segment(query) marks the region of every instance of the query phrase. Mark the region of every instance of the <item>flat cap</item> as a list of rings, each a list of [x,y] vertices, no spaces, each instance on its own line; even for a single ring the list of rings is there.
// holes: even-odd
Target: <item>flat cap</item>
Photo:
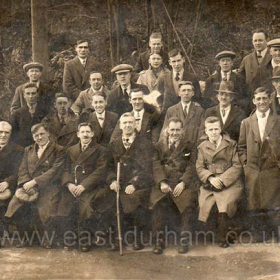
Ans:
[[[276,39],[271,40],[266,44],[270,47],[280,47],[280,38],[276,38]]]
[[[237,56],[236,55],[234,52],[226,50],[227,51],[223,51],[219,53],[215,56],[215,59],[218,60],[225,57],[229,57],[233,59]]]
[[[30,68],[37,68],[41,70],[39,71],[43,71],[43,65],[37,62],[31,62],[27,64],[26,63],[23,67],[23,69],[26,73]]]
[[[273,70],[273,76],[270,78],[268,79],[272,80],[276,79],[280,79],[280,67],[278,66],[276,67],[274,67]]]
[[[120,64],[118,65],[113,68],[112,67],[111,73],[129,72],[131,72],[133,70],[133,66],[132,66],[128,64]]]

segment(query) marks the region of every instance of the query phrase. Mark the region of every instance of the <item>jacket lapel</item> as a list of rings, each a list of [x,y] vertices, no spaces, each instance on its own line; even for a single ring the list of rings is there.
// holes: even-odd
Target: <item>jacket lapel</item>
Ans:
[[[257,117],[255,112],[250,118],[251,118],[252,128],[252,130],[255,136],[255,138],[260,144],[261,142],[260,134],[259,130]]]
[[[141,126],[141,130],[140,134],[142,135],[143,133],[144,135],[147,130],[148,125],[150,118],[150,114],[145,111],[143,115]]]
[[[214,159],[215,155],[216,155],[221,151],[227,147],[228,147],[229,143],[229,142],[224,139],[224,137],[223,135],[223,139],[222,139],[220,144],[215,150],[213,157]]]
[[[219,119],[223,129],[224,126],[220,112],[220,105],[217,105],[215,109],[216,113],[216,115]]]
[[[236,115],[236,111],[234,107],[232,106],[234,105],[232,105],[229,113],[225,123],[224,125],[224,129],[228,127],[237,116]]]
[[[194,106],[193,102],[191,102],[188,113],[187,117],[185,121],[184,126],[186,126],[189,121],[194,117],[196,109],[195,111],[195,104]]]
[[[40,167],[40,164],[46,160],[52,152],[54,148],[55,144],[52,142],[50,142],[46,148],[35,166],[34,170],[34,172],[39,165]]]
[[[94,153],[97,148],[96,142],[93,139],[92,141],[85,151],[81,152],[78,158],[76,163],[77,165],[82,163],[89,157]],[[80,143],[77,145],[81,145]]]
[[[83,84],[87,82],[89,77],[90,72],[92,68],[92,61],[90,57],[88,57],[87,60],[85,68],[82,66],[84,69],[83,69],[84,71],[82,83]]]
[[[259,66],[258,60],[257,59],[257,55],[255,51],[254,51],[250,57],[251,70],[255,69],[257,70]]]
[[[271,111],[268,117],[268,118],[264,134],[265,134],[264,137],[264,138],[270,134],[276,122],[276,118],[273,114],[273,112]]]
[[[260,65],[263,66],[267,65],[270,61],[271,60],[271,56],[268,52],[268,50],[264,57]]]
[[[78,57],[78,55],[74,60],[75,67],[78,71],[80,73],[81,77],[84,77],[84,74],[85,70]]]

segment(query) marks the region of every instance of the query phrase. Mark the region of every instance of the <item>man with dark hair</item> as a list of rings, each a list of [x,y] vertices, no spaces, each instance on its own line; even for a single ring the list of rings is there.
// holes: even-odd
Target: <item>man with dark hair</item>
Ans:
[[[68,94],[62,93],[57,93],[55,96],[54,106],[54,110],[50,111],[48,115],[41,122],[48,125],[50,132],[50,136],[51,140],[64,147],[69,147],[77,143],[78,141],[76,130],[77,125],[78,121],[76,116],[70,108],[71,102]]]
[[[141,235],[144,227],[147,223],[147,217],[150,189],[153,183],[152,173],[151,175],[152,165],[153,147],[150,141],[136,133],[136,121],[134,115],[131,113],[124,113],[120,119],[120,127],[122,131],[122,135],[109,144],[109,154],[111,155],[111,159],[109,165],[110,170],[107,177],[107,182],[110,186],[110,190],[117,192],[119,186],[120,188],[120,200],[123,220],[128,221],[126,222],[133,221],[134,222],[129,224],[134,227],[135,232],[133,250],[140,250],[144,247],[141,241]],[[120,187],[117,183],[117,166],[120,162]]]
[[[212,75],[206,80],[204,96],[206,100],[207,104],[206,108],[212,107],[218,104],[217,95],[216,97],[216,92],[219,88],[221,81],[229,81],[233,82],[235,95],[234,104],[235,104],[244,110],[248,111],[248,106],[250,102],[250,95],[247,91],[245,80],[242,76],[238,74],[233,72],[233,65],[236,54],[231,51],[222,51],[215,56],[215,58],[218,62],[219,66],[219,70],[214,74]]]
[[[23,148],[13,143],[10,139],[12,131],[12,127],[8,122],[4,121],[0,121],[0,162],[1,160],[0,169],[0,239],[3,237],[4,231],[8,231],[8,227],[4,218],[7,208],[9,202],[14,193],[17,184],[18,168],[22,159],[23,153]]]
[[[64,233],[75,229],[73,220],[78,220],[78,237],[79,247],[82,252],[88,252],[92,245],[92,241],[91,234],[95,234],[100,228],[93,222],[96,218],[107,213],[109,209],[113,207],[115,202],[114,197],[106,183],[106,173],[107,161],[105,149],[94,140],[94,132],[90,123],[79,123],[77,131],[77,135],[81,142],[67,149],[65,166],[62,178],[62,190],[61,199],[59,204],[57,216],[62,218],[61,225],[61,231]],[[86,237],[85,235],[89,236],[88,242],[82,243],[82,239]],[[69,244],[65,243],[65,249],[70,248]],[[77,209],[75,209],[75,200],[76,202]]]
[[[160,126],[159,122],[160,116],[158,112],[156,111],[152,114],[146,111],[144,107],[144,94],[141,88],[131,89],[129,101],[132,104],[133,110],[131,113],[133,114],[136,121],[136,133],[149,140],[154,144],[158,141],[160,130]],[[118,138],[122,133],[120,126],[120,119],[117,124],[111,137],[111,142]]]
[[[183,52],[177,49],[173,49],[168,53],[169,59],[169,64],[171,65],[172,69],[170,73],[167,73],[163,76],[162,76],[158,82],[159,86],[158,87],[163,96],[163,112],[165,113],[168,108],[176,104],[181,100],[178,94],[179,90],[178,88],[179,82],[184,81],[191,81],[193,85],[194,89],[194,101],[201,102],[201,92],[199,82],[196,76],[188,72],[184,67],[185,62],[185,58]]]
[[[205,131],[206,135],[205,140],[198,147],[198,157],[196,163],[196,168],[198,176],[202,184],[199,193],[199,220],[206,223],[211,211],[217,214],[217,230],[219,246],[223,248],[227,248],[232,240],[228,238],[227,234],[229,230],[229,221],[236,214],[238,201],[240,200],[243,192],[243,185],[241,179],[242,167],[239,160],[237,152],[237,145],[235,141],[230,139],[227,134],[222,134],[221,123],[218,117],[212,117],[207,118],[205,121]]]
[[[93,58],[89,57],[90,49],[88,40],[78,40],[75,49],[77,56],[73,59],[65,63],[63,77],[63,91],[68,94],[69,94],[71,99],[76,100],[80,92],[90,87],[89,78],[90,72],[94,70],[94,63]]]
[[[92,105],[92,98],[96,93],[100,93],[101,92],[108,96],[109,92],[109,91],[104,84],[102,73],[97,71],[92,71],[89,76],[89,78],[90,88],[87,89],[83,91],[81,91],[78,97],[74,103],[71,108],[76,115],[80,115],[83,111],[84,110],[88,111],[86,110],[90,109],[90,111],[94,109]]]
[[[50,84],[47,83],[42,81],[43,65],[37,62],[33,62],[26,64],[23,66],[23,70],[24,70],[29,79],[29,83],[35,83],[38,89],[38,103],[40,103],[44,106],[41,107],[47,112],[50,108],[52,106],[53,98],[53,89],[52,89]],[[11,114],[16,110],[26,105],[26,102],[24,96],[24,89],[26,84],[22,84],[16,88],[15,94],[12,101],[11,108],[10,110]]]
[[[164,226],[168,226],[169,222],[176,216],[180,218],[181,225],[180,230],[180,241],[178,251],[180,253],[188,253],[189,239],[191,232],[191,219],[196,208],[197,192],[197,184],[198,182],[195,170],[196,153],[191,142],[184,140],[183,133],[183,122],[177,118],[169,118],[167,126],[167,135],[156,144],[156,149],[153,161],[153,173],[155,185],[152,189],[150,199],[150,208],[153,209],[152,219],[153,223],[153,234],[156,240],[155,246],[153,250],[153,254],[162,254],[164,247]]]
[[[278,115],[273,113],[270,107],[271,101],[270,91],[264,87],[260,87],[254,91],[253,102],[257,110],[249,117],[242,121],[238,146],[239,157],[245,172],[245,182],[247,198],[247,207],[249,211],[248,221],[250,229],[254,235],[254,241],[262,241],[267,237],[268,229],[270,232],[273,220],[274,226],[280,226],[279,216],[280,198],[280,170],[279,166],[280,154],[279,150],[280,140],[280,119]]]
[[[33,143],[33,138],[31,132],[31,127],[35,124],[40,123],[46,114],[45,110],[42,108],[43,104],[38,104],[38,99],[39,97],[37,85],[33,83],[27,83],[24,87],[24,97],[26,104],[22,107],[13,112],[11,116],[12,134],[12,141],[23,147],[27,147]]]
[[[159,31],[157,32],[155,31],[151,33],[149,40],[149,47],[150,49],[140,54],[137,62],[135,68],[138,73],[149,68],[149,59],[150,53],[157,53],[161,55],[162,59],[162,65],[168,67],[168,56],[163,50],[162,35]]]
[[[22,238],[26,232],[31,235],[36,229],[42,239],[45,234],[44,230],[47,230],[48,234],[53,234],[53,220],[56,214],[60,193],[60,177],[63,169],[65,153],[63,148],[50,140],[47,126],[43,124],[37,124],[32,126],[31,131],[35,143],[25,148],[24,156],[19,168],[18,183],[18,189],[10,202],[5,216],[13,219]],[[30,199],[38,192],[37,200]],[[53,244],[40,244],[45,245],[49,248]],[[25,240],[22,245],[27,245],[28,240]]]

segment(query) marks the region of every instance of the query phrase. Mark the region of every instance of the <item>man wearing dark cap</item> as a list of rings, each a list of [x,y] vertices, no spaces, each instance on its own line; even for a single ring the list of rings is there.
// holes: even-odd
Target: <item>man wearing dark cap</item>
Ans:
[[[48,111],[52,104],[53,98],[53,91],[50,85],[45,82],[41,81],[42,74],[43,70],[43,65],[37,62],[32,62],[27,64],[26,63],[23,67],[23,71],[24,70],[29,79],[29,83],[35,83],[38,89],[38,102],[44,105],[45,110]],[[24,98],[24,88],[25,84],[23,84],[16,88],[15,94],[13,98],[10,110],[11,114],[16,110],[26,105],[26,102]]]
[[[78,40],[75,49],[77,56],[73,59],[65,63],[63,77],[63,91],[69,94],[73,100],[76,100],[79,94],[83,90],[85,90],[90,87],[89,81],[89,77],[90,73],[94,70],[94,63],[93,59],[89,55],[90,50],[89,47],[89,42],[86,40]]]
[[[116,66],[110,71],[115,74],[118,82],[120,84],[116,88],[112,90],[108,96],[107,102],[108,106],[108,110],[118,114],[119,117],[124,113],[132,110],[132,106],[129,101],[129,95],[131,91],[131,89],[137,88],[141,88],[146,93],[150,92],[149,91],[147,86],[138,84],[131,82],[131,73],[133,69],[132,65],[126,64],[121,64]]]
[[[205,119],[211,116],[219,118],[221,125],[222,130],[228,133],[231,139],[238,141],[241,122],[246,116],[244,111],[238,107],[233,105],[234,94],[234,85],[232,81],[222,81],[218,90],[217,91],[217,97],[219,104],[213,107],[207,109],[205,113]]]
[[[267,64],[271,59],[271,57],[268,50],[267,43],[267,32],[262,29],[258,29],[253,31],[252,42],[254,47],[254,51],[244,57],[240,65],[239,70],[239,74],[241,74],[246,80],[247,85],[250,92],[252,91],[252,82],[254,78],[255,77],[259,67],[262,66],[267,65]]]
[[[247,92],[245,80],[242,76],[232,71],[234,60],[236,56],[235,52],[229,51],[223,51],[218,53],[215,58],[218,62],[219,66],[219,70],[214,74],[209,77],[206,81],[204,96],[207,100],[206,107],[208,108],[214,106],[218,104],[217,96],[216,95],[216,91],[219,87],[221,81],[232,81],[234,85],[234,92],[236,92],[236,98],[234,101],[238,106],[247,110],[250,98]]]
[[[271,82],[271,78],[273,74],[273,69],[280,66],[280,38],[279,38],[271,40],[267,43],[268,47],[270,47],[270,51],[271,59],[267,64],[260,67],[259,68],[255,77],[253,80],[253,88],[254,90],[259,87],[265,87],[269,89],[271,91],[273,91],[273,86]]]

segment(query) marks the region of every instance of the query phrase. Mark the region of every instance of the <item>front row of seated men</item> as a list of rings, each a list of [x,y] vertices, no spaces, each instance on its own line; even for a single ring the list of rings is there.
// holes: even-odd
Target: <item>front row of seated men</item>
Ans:
[[[141,232],[148,221],[148,209],[152,210],[152,226],[155,239],[154,254],[160,254],[164,251],[165,236],[164,229],[170,224],[168,219],[174,216],[180,219],[180,232],[179,253],[187,253],[192,222],[198,199],[199,209],[199,221],[206,222],[212,213],[218,212],[218,240],[221,247],[228,247],[231,241],[227,235],[230,221],[236,213],[238,202],[241,198],[243,186],[241,179],[242,165],[245,172],[245,187],[250,220],[246,221],[257,240],[263,240],[262,231],[268,232],[272,227],[279,224],[279,210],[280,203],[279,190],[280,186],[279,149],[280,120],[270,107],[271,102],[270,93],[266,88],[259,88],[254,92],[253,103],[257,110],[241,123],[241,127],[238,148],[235,141],[222,131],[223,119],[213,116],[205,118],[205,137],[198,146],[189,135],[193,131],[187,130],[183,120],[179,117],[170,117],[166,123],[165,131],[155,146],[137,130],[137,108],[143,110],[141,94],[131,94],[132,111],[122,115],[119,121],[121,132],[115,139],[105,145],[98,144],[92,124],[88,122],[79,123],[76,136],[78,141],[66,150],[56,143],[60,138],[51,139],[49,127],[44,122],[31,126],[31,133],[35,143],[26,147],[24,151],[10,141],[12,126],[6,122],[0,122],[0,156],[5,159],[2,164],[0,190],[2,231],[7,229],[7,222],[16,224],[20,236],[36,231],[39,235],[55,232],[58,239],[69,231],[78,229],[78,234],[88,232],[97,233],[102,224],[104,228],[112,227],[113,233],[117,231],[115,215],[115,193],[120,186],[120,196],[122,224],[135,229],[134,249],[139,250],[143,248]],[[67,113],[69,108],[68,99],[62,95],[56,95],[57,121],[64,130],[64,122],[71,119]],[[191,84],[187,82],[179,88],[182,104],[187,100],[193,89]],[[96,109],[95,116],[105,113],[98,110],[98,106],[104,107],[105,97],[98,93],[93,99],[93,105]],[[191,110],[196,109],[196,103],[185,102],[190,106],[183,115],[189,121]],[[220,89],[218,93],[221,104],[231,98]],[[120,181],[117,185],[117,162],[121,162]],[[89,251],[91,243],[79,247],[84,252]],[[69,248],[69,242],[64,238],[64,246]],[[117,240],[113,240],[112,249],[116,248]],[[13,191],[17,179],[17,191]],[[50,128],[54,128],[48,117]],[[53,244],[43,244],[48,248]]]

